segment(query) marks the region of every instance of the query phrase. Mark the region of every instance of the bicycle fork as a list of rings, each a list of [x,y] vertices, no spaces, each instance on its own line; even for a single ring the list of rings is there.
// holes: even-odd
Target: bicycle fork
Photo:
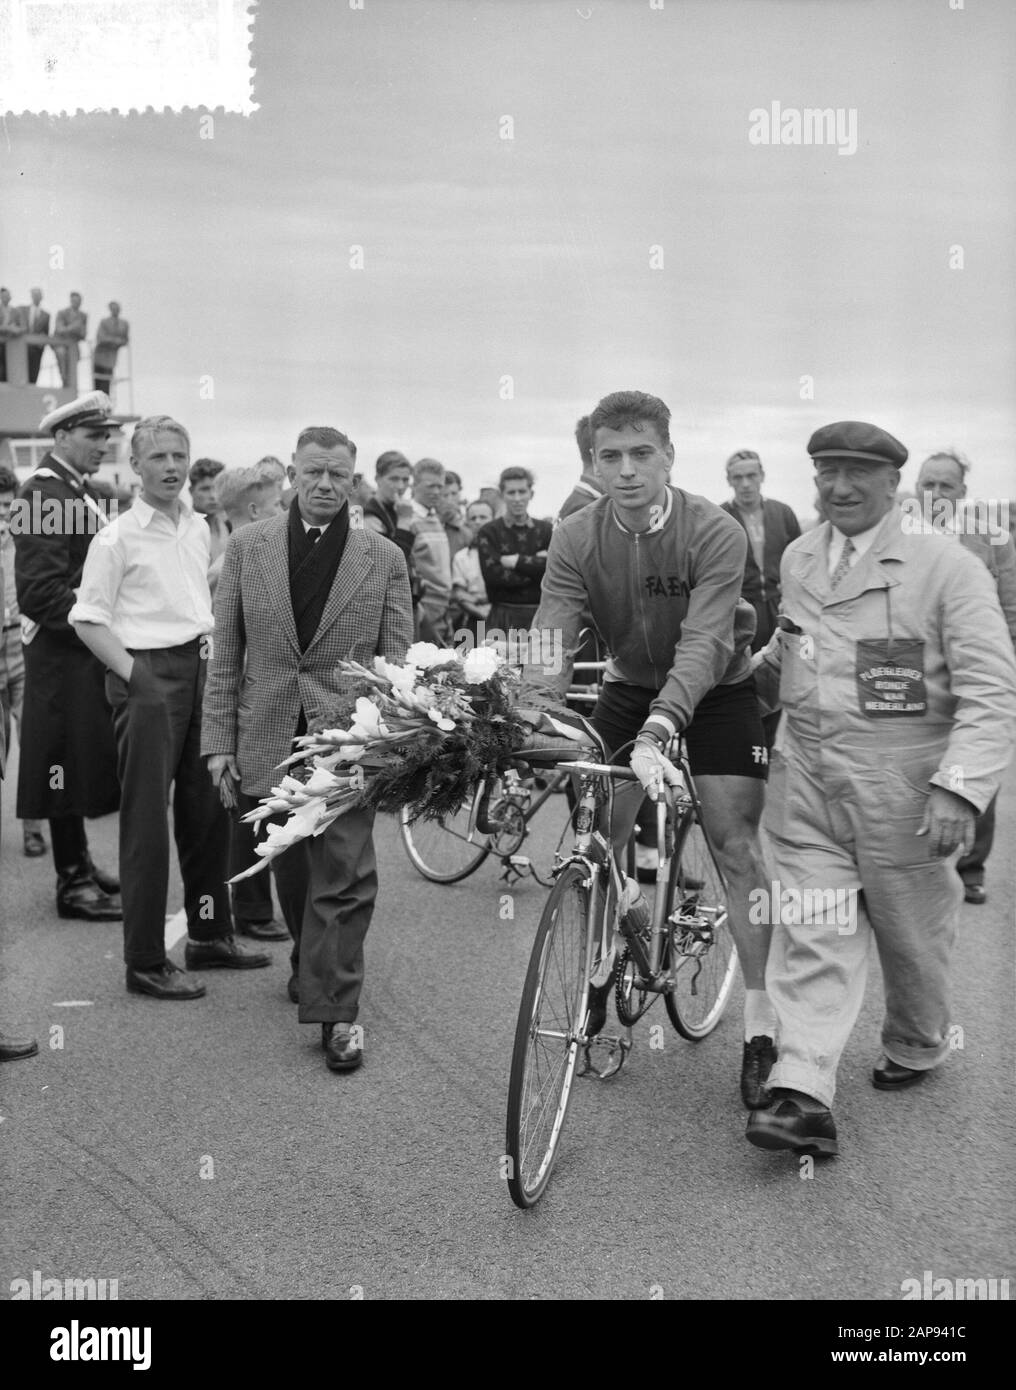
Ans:
[[[586,948],[585,980],[591,982],[595,974],[601,974],[614,957],[605,982],[601,987],[612,993],[616,955],[613,926],[614,910],[619,888],[613,880],[616,876],[608,846],[604,845],[607,860],[597,865],[587,861],[591,882],[590,926],[598,921],[598,930],[589,930]],[[621,1070],[632,1048],[632,1030],[619,1024],[617,1032],[598,1031],[592,1038],[587,1035],[590,1013],[588,987],[582,1026],[582,1064],[577,1076],[609,1080]],[[592,1054],[595,1048],[597,1053],[597,1061]],[[602,1065],[596,1064],[602,1057]]]

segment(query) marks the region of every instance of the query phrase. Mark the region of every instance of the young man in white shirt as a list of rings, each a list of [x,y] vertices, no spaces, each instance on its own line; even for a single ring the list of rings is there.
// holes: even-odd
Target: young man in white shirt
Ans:
[[[269,965],[270,956],[245,952],[233,939],[226,879],[230,820],[215,788],[210,786],[200,753],[202,700],[213,620],[207,576],[210,558],[209,530],[203,518],[180,499],[190,461],[187,430],[166,415],[141,420],[132,436],[131,463],[143,486],[132,508],[102,532],[89,549],[75,606],[68,617],[82,641],[107,666],[106,693],[113,708],[121,786],[120,851],[127,989],[162,999],[191,999],[203,996],[205,987],[167,959],[164,940],[170,844],[165,808],[173,785],[174,830],[183,882],[189,933],[184,957],[189,970],[215,968],[249,969]]]

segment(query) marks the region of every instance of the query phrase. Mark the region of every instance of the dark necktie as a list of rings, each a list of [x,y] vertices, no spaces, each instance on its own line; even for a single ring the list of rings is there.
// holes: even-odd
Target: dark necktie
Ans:
[[[306,538],[310,545],[315,545],[319,539],[322,533],[322,528],[311,527],[306,530]]]
[[[846,537],[839,560],[830,578],[830,587],[835,590],[840,582],[848,572],[851,566],[851,559],[855,552],[856,548],[851,538]]]

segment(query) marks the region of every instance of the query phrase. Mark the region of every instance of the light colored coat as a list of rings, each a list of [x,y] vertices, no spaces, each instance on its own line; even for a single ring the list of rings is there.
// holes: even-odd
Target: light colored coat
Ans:
[[[932,764],[930,782],[961,795],[981,811],[992,798],[1011,757],[1016,736],[1016,659],[989,570],[951,535],[905,533],[899,508],[891,509],[870,548],[846,574],[835,591],[830,589],[827,558],[831,526],[824,522],[788,546],[781,564],[782,615],[801,631],[784,633],[766,654],[767,663],[781,665],[780,694],[788,737],[803,739],[865,772],[904,758],[919,786],[924,785],[920,768]],[[927,708],[923,713],[872,719],[861,712],[856,671],[858,640],[889,638],[922,642]]]
[[[278,778],[275,769],[290,753],[301,707],[309,724],[327,713],[350,682],[335,672],[339,659],[352,659],[369,666],[376,654],[400,663],[412,638],[412,608],[405,559],[397,546],[372,531],[351,528],[318,628],[305,653],[300,653],[290,594],[287,513],[237,530],[227,546],[216,594],[214,648],[205,691],[202,730],[202,754],[235,754],[240,769],[242,790],[253,797],[265,796]]]

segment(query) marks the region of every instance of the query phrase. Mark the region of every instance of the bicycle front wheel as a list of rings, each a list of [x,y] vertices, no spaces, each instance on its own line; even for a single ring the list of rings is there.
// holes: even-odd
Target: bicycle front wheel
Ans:
[[[408,812],[404,807],[400,813],[400,829],[403,842],[412,863],[423,876],[432,882],[448,884],[459,881],[475,871],[490,853],[489,838],[475,830],[471,840],[468,835],[472,801],[468,799],[455,814],[440,821],[410,820]]]
[[[674,987],[665,994],[666,1009],[674,1027],[685,1038],[696,1041],[706,1037],[717,1025],[729,1000],[737,969],[737,951],[730,929],[726,885],[706,835],[696,815],[689,815],[681,827],[669,889],[667,963],[674,971]]]
[[[587,882],[588,871],[577,864],[565,867],[550,893],[537,930],[523,992],[514,1041],[508,1099],[506,1146],[508,1187],[513,1201],[522,1209],[533,1206],[547,1188],[568,1106],[588,1009],[589,937],[592,927],[592,891]]]

